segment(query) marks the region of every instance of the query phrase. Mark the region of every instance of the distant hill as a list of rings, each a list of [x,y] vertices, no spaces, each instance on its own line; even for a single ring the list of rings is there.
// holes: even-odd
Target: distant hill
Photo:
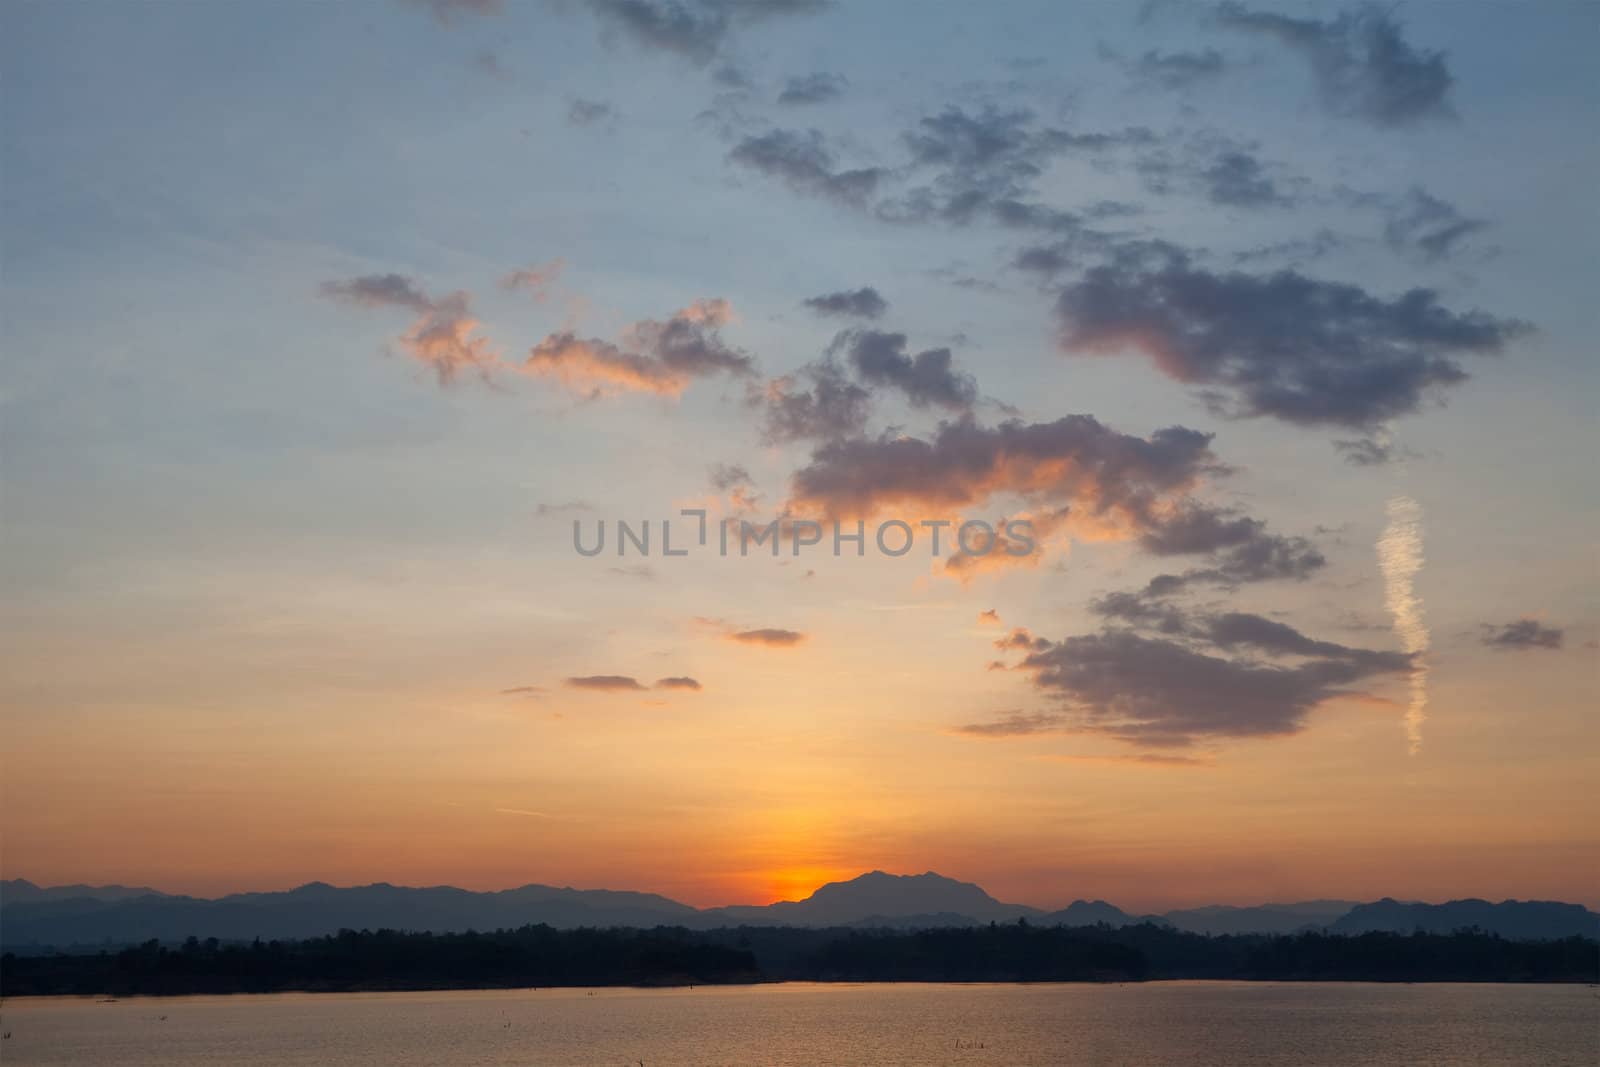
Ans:
[[[1229,906],[1210,906],[1165,912],[1165,919],[1180,930],[1210,935],[1246,933],[1290,933],[1326,927],[1357,906],[1357,902],[1336,900],[1321,900],[1292,904],[1272,904],[1245,907]]]
[[[23,879],[0,880],[0,907],[7,904],[51,900],[86,899],[101,901],[112,901],[147,896],[158,896],[165,895],[149,887],[129,887],[118,885],[95,886],[76,884],[53,887],[42,887]]]
[[[1581,906],[1558,902],[1509,900],[1497,903],[1479,899],[1461,899],[1442,904],[1408,903],[1385,898],[1377,902],[1357,905],[1327,928],[1333,933],[1352,934],[1374,931],[1408,933],[1418,930],[1431,933],[1448,933],[1462,929],[1474,928],[1510,939],[1527,940],[1548,940],[1577,935],[1592,938],[1600,936],[1600,915]]]
[[[1575,934],[1597,937],[1599,916],[1578,905],[1543,902],[1461,900],[1434,906],[1385,899],[1368,905],[1332,900],[1244,907],[1220,906],[1179,910],[1160,915],[1133,915],[1103,900],[1080,900],[1053,912],[997,900],[977,885],[935,874],[897,875],[876,871],[825,885],[802,901],[698,909],[656,894],[534,885],[494,892],[476,892],[450,887],[409,888],[385,884],[341,888],[318,882],[283,892],[243,893],[212,899],[163,894],[138,888],[74,886],[43,888],[22,879],[0,883],[0,943],[9,951],[120,946],[156,939],[175,943],[191,936],[234,941],[310,938],[352,928],[443,932],[482,931],[544,923],[556,929],[677,926],[700,930],[739,926],[919,930],[1027,922],[1034,926],[1121,927],[1150,923],[1196,934],[1285,933],[1324,929],[1333,933],[1452,931],[1470,926],[1513,939],[1553,939]]]
[[[999,902],[975,884],[957,881],[931,872],[912,876],[873,871],[848,881],[825,884],[804,901],[776,903],[764,906],[737,906],[706,909],[701,915],[727,925],[750,924],[773,924],[818,927],[853,925],[874,917],[889,920],[917,915],[941,915],[967,918],[968,923],[1009,922],[1021,918],[1036,918],[1043,914],[1038,908]]]
[[[1103,924],[1115,927],[1151,922],[1166,926],[1167,920],[1161,916],[1133,916],[1102,900],[1087,901],[1078,899],[1064,909],[1044,915],[1040,921],[1049,925],[1076,926],[1087,926]]]

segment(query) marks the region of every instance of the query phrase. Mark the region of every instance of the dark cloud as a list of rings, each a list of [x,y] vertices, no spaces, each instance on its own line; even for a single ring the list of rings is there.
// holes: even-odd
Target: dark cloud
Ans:
[[[536,696],[544,694],[549,691],[544,687],[535,685],[523,685],[504,689],[500,691],[502,695],[513,695]]]
[[[1078,216],[1022,201],[1054,158],[1072,153],[1098,156],[1118,148],[1152,143],[1156,137],[1147,129],[1131,128],[1120,131],[1083,133],[1039,125],[1033,112],[1025,108],[1000,108],[991,105],[972,111],[955,106],[923,119],[903,136],[912,169],[930,172],[930,181],[878,206],[878,214],[891,221],[965,223],[988,216],[1006,226],[1058,230],[1080,226]]]
[[[887,309],[888,305],[875,288],[869,286],[857,289],[832,292],[807,299],[803,302],[805,307],[820,315],[839,317],[855,317],[873,319],[880,317]]]
[[[1536,649],[1556,650],[1562,647],[1564,640],[1564,629],[1544,626],[1535,619],[1525,618],[1506,624],[1483,624],[1482,644],[1498,650],[1518,651]]]
[[[886,177],[888,172],[879,167],[840,169],[834,154],[817,130],[776,129],[744,139],[731,150],[728,157],[731,161],[783,181],[799,192],[820,196],[855,206],[863,206]]]
[[[606,26],[625,35],[641,46],[673,53],[698,66],[704,66],[716,58],[726,39],[738,25],[772,17],[813,13],[827,7],[826,0],[588,0],[588,5]]]
[[[826,73],[815,73],[806,76],[789,78],[776,100],[780,105],[795,106],[821,103],[840,97],[849,83],[842,76]]]
[[[836,350],[847,352],[851,364],[862,381],[872,386],[887,386],[901,390],[916,408],[939,407],[954,412],[969,411],[978,399],[977,385],[973,376],[953,370],[953,356],[949,348],[930,349],[911,355],[906,352],[907,339],[904,334],[867,330],[845,332],[835,342]]]
[[[1466,217],[1453,205],[1429,194],[1420,188],[1412,188],[1407,195],[1391,206],[1384,230],[1385,240],[1392,248],[1412,255],[1426,262],[1439,262],[1456,254],[1467,239],[1489,227],[1487,221]]]
[[[834,359],[823,359],[809,365],[796,374],[772,380],[758,400],[764,409],[762,436],[764,441],[775,444],[799,440],[829,440],[855,436],[863,431],[871,411],[871,392],[849,378]]]
[[[614,675],[575,676],[566,678],[563,683],[570,688],[594,691],[614,692],[623,691],[636,691],[646,689],[635,678],[628,676]]]
[[[732,632],[726,635],[728,639],[736,643],[756,645],[773,648],[785,648],[799,645],[807,639],[807,635],[800,632],[777,628],[759,628]]]
[[[1361,467],[1380,466],[1395,461],[1403,453],[1391,440],[1370,436],[1357,439],[1338,439],[1333,442],[1335,449],[1349,465]]]
[[[1226,152],[1204,170],[1203,176],[1209,199],[1218,204],[1241,207],[1286,206],[1293,202],[1273,180],[1259,159],[1245,151]]]
[[[1068,638],[1027,656],[1018,669],[1032,673],[1036,686],[1063,699],[1078,718],[1079,727],[1145,746],[1184,746],[1201,739],[1281,736],[1299,732],[1310,712],[1325,701],[1353,692],[1348,687],[1376,676],[1409,670],[1409,658],[1379,659],[1383,655],[1312,657],[1290,666],[1208,654],[1174,640],[1117,630]]]
[[[1221,76],[1227,68],[1227,62],[1222,54],[1213,48],[1200,51],[1180,51],[1164,53],[1158,50],[1145,51],[1138,59],[1124,65],[1130,75],[1141,83],[1173,91],[1183,91]]]
[[[1102,617],[1142,629],[1150,629],[1166,634],[1183,634],[1189,629],[1189,617],[1182,609],[1164,600],[1130,592],[1115,592],[1090,601],[1090,610]]]
[[[1211,557],[1210,565],[1175,576],[1168,575],[1156,580],[1170,593],[1181,585],[1204,583],[1230,586],[1251,582],[1278,579],[1304,579],[1327,564],[1324,555],[1306,538],[1270,533],[1262,520],[1191,502],[1172,514],[1150,525],[1140,537],[1141,547],[1158,556],[1204,554]]]
[[[1225,2],[1217,5],[1217,21],[1223,27],[1272,37],[1309,61],[1323,108],[1333,115],[1360,119],[1382,127],[1400,127],[1431,118],[1454,117],[1448,97],[1454,81],[1442,52],[1416,49],[1406,41],[1391,9],[1368,4],[1344,11],[1331,20],[1300,18],[1249,9],[1238,2]]]
[[[1290,656],[1347,662],[1371,673],[1402,673],[1411,669],[1412,658],[1403,653],[1363,649],[1310,638],[1287,624],[1255,614],[1242,612],[1227,612],[1205,616],[1201,623],[1204,639],[1216,647],[1230,651],[1243,646],[1271,656]]]
[[[393,306],[426,313],[432,306],[432,302],[416,282],[398,273],[363,276],[347,280],[326,282],[320,286],[320,294],[329,299],[363,307],[376,307]]]
[[[693,677],[683,676],[660,678],[655,684],[654,688],[661,689],[693,691],[700,691],[704,688],[701,683]]]
[[[1257,154],[1257,146],[1210,131],[1201,131],[1140,151],[1132,167],[1147,190],[1160,195],[1187,193],[1204,196],[1209,202],[1224,206],[1254,209],[1291,206],[1297,202],[1297,192],[1307,183],[1287,176],[1283,166],[1263,161]]]
[[[996,493],[1009,493],[1031,501],[1073,507],[1073,521],[1123,531],[1150,523],[1152,503],[1166,496],[1186,492],[1204,472],[1214,469],[1210,435],[1181,427],[1164,428],[1145,438],[1115,432],[1088,415],[1070,415],[1049,423],[1026,423],[1012,419],[989,429],[969,419],[942,424],[931,440],[902,436],[837,440],[823,444],[793,477],[792,493],[795,504],[833,516],[865,516],[893,507],[945,513],[983,502]]]
[[[1231,257],[1234,263],[1241,265],[1266,260],[1278,260],[1289,265],[1297,265],[1319,259],[1345,246],[1346,240],[1330,229],[1325,227],[1319,229],[1309,237],[1292,239],[1264,244],[1233,253]]]
[[[1433,290],[1414,289],[1388,301],[1351,284],[1317,281],[1290,269],[1266,276],[1239,272],[1215,273],[1180,261],[1152,270],[1113,266],[1094,267],[1061,291],[1056,308],[1062,326],[1061,345],[1068,353],[1132,349],[1146,352],[1164,373],[1179,381],[1213,387],[1236,416],[1271,416],[1297,423],[1362,427],[1415,411],[1427,394],[1467,379],[1457,356],[1496,354],[1529,329],[1525,324],[1476,311],[1458,313],[1442,306]]]
[[[575,98],[569,104],[567,120],[570,125],[579,126],[590,126],[605,122],[616,117],[615,107],[607,101]]]

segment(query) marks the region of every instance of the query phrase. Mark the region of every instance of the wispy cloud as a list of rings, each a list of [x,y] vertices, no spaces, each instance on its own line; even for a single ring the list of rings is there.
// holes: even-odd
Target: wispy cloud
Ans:
[[[1414,658],[1410,672],[1410,700],[1404,718],[1410,753],[1415,754],[1420,750],[1428,700],[1427,686],[1428,666],[1424,655],[1430,647],[1430,636],[1423,618],[1423,605],[1415,590],[1415,580],[1424,563],[1422,512],[1416,501],[1408,496],[1399,495],[1390,499],[1387,506],[1388,524],[1377,543],[1377,553],[1385,584],[1386,604],[1393,621],[1393,629],[1407,654]]]

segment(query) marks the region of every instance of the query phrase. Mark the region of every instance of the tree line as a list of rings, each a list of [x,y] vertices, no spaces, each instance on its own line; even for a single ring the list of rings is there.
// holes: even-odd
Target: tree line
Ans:
[[[1448,934],[1395,933],[1204,936],[1151,924],[1118,928],[1038,926],[1022,923],[913,931],[752,927],[697,931],[673,927],[558,930],[542,924],[496,931],[443,934],[347,930],[321,938],[230,943],[194,938],[172,946],[153,941],[114,952],[0,957],[0,995],[152,995],[295,991],[353,991],[566,986],[725,984],[770,981],[1137,981],[1163,979],[1557,982],[1600,980],[1600,941],[1577,937],[1551,941],[1512,941],[1471,929]]]

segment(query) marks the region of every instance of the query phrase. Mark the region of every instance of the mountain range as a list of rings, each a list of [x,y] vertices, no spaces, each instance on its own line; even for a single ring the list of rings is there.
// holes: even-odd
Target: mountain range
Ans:
[[[1323,930],[1333,933],[1451,931],[1468,926],[1523,940],[1600,935],[1600,915],[1579,905],[1555,902],[1460,900],[1435,905],[1386,899],[1371,903],[1325,900],[1251,907],[1217,906],[1176,910],[1157,915],[1132,915],[1102,900],[1079,900],[1056,912],[998,901],[977,885],[933,874],[897,875],[874,871],[850,880],[825,884],[804,900],[757,906],[693,907],[656,894],[529,885],[496,892],[475,892],[452,887],[406,888],[383,883],[342,889],[316,881],[289,891],[242,893],[211,899],[165,894],[146,888],[75,886],[43,888],[24,880],[0,881],[0,943],[8,951],[133,944],[147,940],[178,941],[190,936],[237,940],[314,937],[343,929],[394,929],[441,932],[495,929],[542,923],[558,928],[672,925],[696,929],[738,926],[864,927],[910,929],[1016,922],[1064,926],[1156,924],[1203,934],[1272,933]]]

